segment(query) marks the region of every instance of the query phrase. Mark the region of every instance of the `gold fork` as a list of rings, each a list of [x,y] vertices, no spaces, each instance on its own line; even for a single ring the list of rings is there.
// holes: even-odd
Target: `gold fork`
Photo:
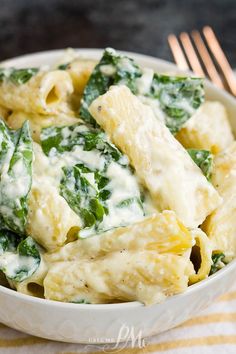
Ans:
[[[236,96],[236,77],[224,53],[214,32],[211,27],[207,26],[202,29],[203,37],[198,30],[192,31],[190,35],[184,31],[179,35],[179,39],[173,34],[168,35],[168,42],[176,63],[180,69],[186,71],[190,69],[197,75],[201,77],[208,76],[213,83],[219,87],[227,90],[231,93]]]

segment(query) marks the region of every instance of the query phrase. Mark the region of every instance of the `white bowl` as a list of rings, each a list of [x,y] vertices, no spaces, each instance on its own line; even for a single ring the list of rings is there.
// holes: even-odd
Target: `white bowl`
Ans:
[[[197,314],[211,303],[220,295],[227,291],[235,279],[236,259],[230,264],[207,279],[189,287],[185,293],[169,298],[163,303],[147,307],[138,302],[94,305],[82,304],[63,303],[36,298],[18,293],[10,289],[0,286],[0,322],[18,330],[37,336],[60,341],[78,343],[114,343],[118,341],[126,341],[135,337],[145,337],[160,333],[176,326]],[[50,64],[59,59],[63,54],[63,50],[57,50],[27,55],[2,62],[4,66],[24,67]],[[224,91],[218,89],[206,81],[206,91],[208,99],[221,101],[227,108],[232,126],[236,133],[236,100]],[[133,53],[125,53],[133,58],[143,66],[150,67],[160,72],[178,71],[175,65],[162,60],[147,56]],[[86,58],[100,58],[102,51],[95,49],[80,49],[77,53]]]

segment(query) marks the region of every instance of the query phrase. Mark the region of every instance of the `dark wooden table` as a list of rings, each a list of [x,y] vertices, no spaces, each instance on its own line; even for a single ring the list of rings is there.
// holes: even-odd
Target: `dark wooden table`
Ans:
[[[167,44],[167,35],[171,32],[178,33],[195,28],[200,29],[207,24],[211,25],[215,30],[232,65],[236,67],[236,0],[122,0],[0,0],[0,60],[25,53],[56,48],[73,47],[102,47],[111,46],[118,49],[133,51],[149,54],[172,61],[172,57]]]

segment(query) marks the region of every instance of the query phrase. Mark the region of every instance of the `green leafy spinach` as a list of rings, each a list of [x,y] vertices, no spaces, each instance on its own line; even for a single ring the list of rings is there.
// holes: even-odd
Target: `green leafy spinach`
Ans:
[[[113,190],[110,186],[115,182],[107,177],[106,168],[102,171],[86,166],[83,162],[70,167],[64,167],[63,170],[64,175],[60,184],[60,193],[75,213],[79,215],[82,221],[82,229],[78,236],[82,238],[119,226],[123,223],[117,218],[114,220],[110,219],[107,226],[106,221],[104,224],[104,217],[109,219],[112,208],[113,214],[119,215],[119,209],[125,209],[123,215],[132,211],[135,216],[142,217],[144,214],[143,206],[140,197],[133,197],[123,200],[117,204],[116,200],[112,200]],[[127,216],[126,216],[123,222],[127,225],[130,221]]]
[[[63,63],[65,64],[61,64],[56,68],[59,70],[66,70],[70,64],[71,63]]]
[[[63,127],[50,127],[42,129],[41,138],[41,143],[43,151],[48,156],[53,149],[60,153],[67,151],[71,151],[74,147],[78,146],[82,146],[84,151],[88,151],[97,150],[109,160],[119,161],[122,165],[126,161],[122,157],[122,153],[112,144],[108,141],[105,134],[100,130],[89,128],[82,124],[75,124],[75,125]]]
[[[78,300],[70,301],[70,303],[79,304],[92,304],[90,302],[85,299],[82,299]]]
[[[53,127],[42,129],[41,142],[44,153],[48,156],[63,161],[62,168],[63,176],[60,182],[60,193],[67,202],[71,209],[80,216],[83,224],[79,236],[84,237],[115,227],[132,222],[134,218],[142,217],[144,213],[141,198],[140,191],[133,175],[133,170],[130,168],[128,159],[113,145],[109,142],[105,134],[100,130],[85,126],[84,124],[78,124],[68,127]],[[64,157],[67,152],[72,150],[76,151],[69,163],[64,163]],[[123,199],[112,198],[117,189],[125,196]],[[129,178],[129,183],[122,184],[122,178]],[[82,149],[74,150],[78,145]],[[95,167],[93,164],[94,159]]]
[[[5,274],[8,279],[18,282],[20,282],[31,276],[38,268],[40,264],[41,260],[40,252],[39,247],[35,241],[29,236],[25,238],[21,237],[18,235],[7,230],[0,230],[0,270]]]
[[[16,85],[21,85],[26,83],[27,82],[34,76],[38,73],[39,69],[37,68],[25,68],[21,69],[9,68],[0,68],[0,83],[3,83],[5,80],[11,82]]]
[[[150,91],[148,95],[154,99],[157,99],[159,102],[161,110],[165,113],[165,124],[170,130],[173,134],[177,133],[185,122],[189,119],[200,106],[204,100],[204,95],[203,80],[200,78],[182,77],[178,77],[156,74],[155,72],[153,79]]]
[[[166,125],[174,135],[180,129],[185,122],[189,119],[204,100],[203,80],[199,78],[167,76],[154,73],[151,79],[150,86],[145,94],[140,92],[138,81],[142,80],[144,73],[138,65],[131,59],[125,56],[117,54],[113,49],[106,49],[100,61],[94,69],[86,86],[84,92],[81,102],[80,114],[82,119],[87,122],[95,125],[94,120],[90,114],[88,109],[93,100],[99,96],[107,92],[111,85],[123,84],[129,87],[134,94],[140,96],[147,97],[151,100],[156,102],[164,114]]]
[[[107,91],[111,85],[123,84],[129,87],[133,93],[137,93],[137,89],[135,83],[135,79],[141,76],[141,71],[137,64],[131,59],[125,56],[119,55],[111,48],[107,48],[104,52],[102,57],[100,61],[96,66],[93,71],[85,88],[83,96],[81,103],[80,114],[82,119],[89,124],[96,125],[94,119],[89,113],[88,108],[94,99],[103,94],[107,92]]]
[[[0,145],[1,149],[0,154],[0,211],[1,227],[24,235],[28,212],[28,194],[31,188],[32,176],[32,162],[33,156],[32,141],[28,122],[24,123],[21,129],[14,131],[9,129],[1,119],[0,122]]]
[[[129,198],[124,200],[117,204],[117,207],[122,208],[131,206],[133,203],[137,203],[139,204],[141,208],[143,208],[141,200],[141,198],[133,197],[131,198]]]
[[[209,181],[211,179],[213,164],[213,157],[210,151],[206,150],[190,149],[186,149],[193,160],[202,171],[203,173]]]
[[[215,273],[222,268],[222,263],[225,264],[225,260],[224,262],[225,257],[224,253],[213,253],[212,256],[212,261],[213,263],[211,267],[210,274],[208,275],[211,275]]]
[[[109,179],[97,170],[93,170],[81,163],[71,167],[63,167],[64,176],[60,185],[60,193],[65,199],[73,210],[80,216],[83,222],[83,228],[89,228],[93,227],[97,229],[99,224],[102,222],[104,215],[108,213],[105,201],[109,198],[111,192],[105,188],[109,182]]]
[[[4,253],[5,252],[12,252],[16,250],[17,246],[22,239],[20,236],[8,230],[0,230],[0,255],[1,257]]]

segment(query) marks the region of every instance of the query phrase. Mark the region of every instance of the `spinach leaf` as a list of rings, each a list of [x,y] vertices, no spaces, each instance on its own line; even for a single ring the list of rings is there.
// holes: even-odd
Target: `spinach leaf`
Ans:
[[[203,173],[209,181],[211,178],[212,171],[213,165],[213,157],[210,151],[206,150],[190,149],[186,149],[193,160],[202,171]]]
[[[19,243],[18,248],[19,255],[27,257],[33,257],[37,259],[40,259],[40,255],[39,252],[38,247],[35,241],[29,236],[30,237],[28,237]]]
[[[4,72],[6,71],[2,68],[0,68],[0,85],[4,80],[5,76]]]
[[[120,208],[128,207],[132,205],[133,203],[137,203],[139,204],[141,208],[143,208],[142,201],[141,203],[141,198],[133,197],[134,198],[129,198],[124,200],[117,204],[117,207]]]
[[[1,168],[4,163],[5,159],[7,159],[7,156],[9,152],[14,146],[15,141],[18,137],[17,131],[14,137],[14,134],[11,135],[11,133],[7,126],[5,125],[4,121],[0,119],[0,167],[1,165]],[[16,139],[13,138],[16,137]],[[11,140],[15,139],[14,140],[14,141]]]
[[[129,87],[134,94],[145,98],[145,96],[152,101],[156,101],[159,107],[164,114],[165,124],[173,134],[177,133],[184,123],[189,119],[204,100],[203,80],[199,78],[167,76],[154,73],[151,78],[150,85],[145,95],[139,91],[140,81],[144,73],[133,60],[125,56],[119,55],[112,49],[106,49],[100,61],[97,65],[92,73],[88,82],[85,88],[81,104],[80,114],[82,119],[88,123],[96,125],[88,110],[88,108],[94,99],[107,92],[111,85],[123,84]]]
[[[21,240],[21,237],[18,235],[13,233],[13,232],[6,230],[0,230],[0,256],[5,252],[12,252],[16,250],[17,246]]]
[[[79,304],[92,304],[90,302],[85,299],[82,299],[78,300],[70,301],[70,303]]]
[[[65,64],[61,64],[56,68],[59,70],[66,70],[70,64],[71,63],[63,63]]]
[[[131,222],[129,219],[130,217],[141,218],[144,214],[141,198],[137,197],[134,197],[126,199],[117,204],[116,199],[112,199],[113,191],[110,186],[115,182],[106,176],[106,170],[102,171],[90,168],[81,163],[71,167],[64,167],[63,169],[64,175],[60,183],[60,193],[74,212],[79,215],[83,223],[79,236],[82,238],[116,227],[121,226],[123,222],[126,224]],[[108,222],[109,223],[104,222],[105,217]],[[120,211],[121,207],[125,210]],[[112,214],[114,219],[112,219],[111,213]],[[120,212],[120,219],[118,216]]]
[[[38,268],[40,264],[41,260],[40,252],[39,247],[35,241],[29,236],[24,239],[20,238],[19,235],[13,233],[6,230],[0,230],[0,270],[5,274],[8,279],[20,282],[31,276]]]
[[[24,234],[26,222],[27,222],[28,208],[27,197],[31,188],[32,176],[32,161],[33,157],[32,142],[28,122],[24,123],[21,129],[17,131],[10,130],[1,119],[0,122],[0,139],[1,143],[0,160],[0,211],[1,227],[20,234]]]
[[[34,76],[38,73],[39,69],[37,68],[30,68],[28,69],[14,69],[11,73],[9,77],[9,80],[13,83],[17,85],[25,84],[27,82]]]
[[[142,206],[140,188],[137,183],[130,167],[128,159],[113,145],[108,141],[106,136],[102,131],[79,124],[67,127],[52,127],[43,129],[41,136],[41,142],[44,153],[50,158],[55,159],[61,162],[63,177],[60,182],[60,193],[72,210],[79,215],[82,221],[82,229],[79,234],[79,237],[84,237],[119,226],[131,223],[141,218],[144,214]],[[73,151],[72,158],[68,162],[66,152]],[[122,204],[122,196],[127,201]],[[130,181],[126,183],[126,178]],[[129,203],[126,199],[130,199]]]
[[[211,275],[215,273],[222,268],[222,265],[219,263],[223,263],[225,264],[224,260],[225,256],[223,253],[213,253],[212,258],[213,263],[211,267],[210,274],[208,275]]]
[[[118,161],[122,164],[127,163],[123,157],[122,153],[112,144],[108,141],[106,135],[101,131],[93,128],[89,128],[82,124],[75,124],[75,125],[63,127],[54,127],[54,126],[42,129],[41,136],[41,143],[44,153],[48,156],[53,148],[59,153],[62,153],[66,151],[71,151],[74,147],[78,146],[82,147],[84,151],[99,150],[101,154],[105,156],[107,160],[111,160]]]
[[[88,108],[94,99],[103,94],[107,92],[107,91],[111,85],[123,84],[129,87],[133,93],[137,92],[136,84],[135,83],[135,79],[141,76],[141,71],[137,64],[134,61],[134,60],[122,55],[118,55],[113,49],[107,48],[104,53],[100,61],[96,66],[93,71],[85,88],[82,100],[81,101],[80,115],[83,120],[88,123],[96,126],[95,120],[93,118],[89,113]]]
[[[5,68],[0,68],[0,83],[2,83],[6,80],[7,81],[9,81],[16,85],[19,85],[24,84],[27,82],[34,76],[38,73],[39,69],[37,68],[25,68],[21,69],[9,68],[3,69]]]
[[[60,193],[75,212],[81,217],[83,224],[82,228],[92,228],[97,229],[99,224],[102,222],[104,215],[107,213],[106,200],[110,196],[110,191],[105,188],[109,182],[109,179],[105,177],[102,173],[97,170],[93,170],[81,163],[71,167],[63,167],[64,176],[60,185]]]
[[[204,96],[203,79],[199,78],[185,77],[178,77],[156,74],[155,72],[153,79],[150,91],[151,92],[147,95],[153,98],[158,100],[160,105],[161,110],[165,113],[165,124],[170,130],[173,134],[177,133],[184,123],[193,115],[196,110],[202,104],[204,100]]]

